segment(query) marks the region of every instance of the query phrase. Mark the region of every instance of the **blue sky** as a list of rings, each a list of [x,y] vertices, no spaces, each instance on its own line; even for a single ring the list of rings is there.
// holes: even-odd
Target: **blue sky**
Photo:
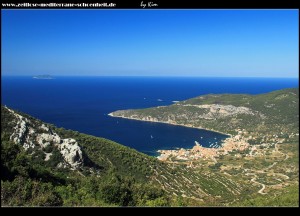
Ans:
[[[63,75],[89,75],[134,76],[138,75],[151,76],[202,76],[225,77],[298,77],[299,60],[298,10],[2,10],[2,75],[35,75],[40,74]]]

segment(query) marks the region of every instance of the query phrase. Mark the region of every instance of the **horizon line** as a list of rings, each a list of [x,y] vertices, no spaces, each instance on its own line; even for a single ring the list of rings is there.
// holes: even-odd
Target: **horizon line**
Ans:
[[[194,76],[190,75],[192,76],[170,75],[171,76],[165,75],[55,75],[47,74],[31,75],[25,74],[27,75],[15,75],[1,74],[1,77],[32,77],[44,75],[48,75],[52,77],[129,77],[143,77],[152,78],[150,77],[163,78],[266,78],[291,79],[299,79],[299,75],[298,77],[281,77],[273,76],[275,77],[259,76]]]

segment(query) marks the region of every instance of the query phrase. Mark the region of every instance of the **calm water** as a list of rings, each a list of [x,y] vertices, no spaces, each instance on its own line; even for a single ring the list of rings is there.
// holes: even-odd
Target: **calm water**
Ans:
[[[208,146],[215,142],[220,143],[225,136],[214,132],[158,123],[143,122],[110,117],[108,113],[121,109],[145,108],[154,106],[169,105],[174,102],[210,93],[242,93],[257,94],[290,87],[298,87],[298,79],[234,78],[165,78],[125,77],[57,77],[51,80],[33,79],[29,77],[2,77],[1,85],[2,91],[2,104],[29,114],[46,122],[54,124],[59,127],[75,130],[85,133],[110,139],[154,156],[158,149],[190,148],[194,146],[194,140],[199,141],[203,146]]]

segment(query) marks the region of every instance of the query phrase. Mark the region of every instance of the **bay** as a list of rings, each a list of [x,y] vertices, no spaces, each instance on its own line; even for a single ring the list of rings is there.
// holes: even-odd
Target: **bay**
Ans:
[[[184,77],[66,77],[58,76],[53,79],[34,79],[30,77],[23,77],[3,76],[1,80],[1,104],[29,114],[44,121],[58,126],[88,134],[103,137],[133,148],[150,155],[157,155],[156,151],[160,149],[192,148],[197,140],[204,146],[208,147],[214,144],[218,146],[227,136],[215,132],[159,123],[145,122],[110,117],[106,114],[118,110],[144,108],[169,105],[176,101],[184,100],[204,94],[215,93],[237,93],[258,94],[291,87],[298,87],[298,79],[262,78],[206,78]]]

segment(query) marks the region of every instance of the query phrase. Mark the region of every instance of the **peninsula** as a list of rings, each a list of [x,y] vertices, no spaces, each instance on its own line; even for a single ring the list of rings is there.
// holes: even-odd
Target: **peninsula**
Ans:
[[[268,144],[283,143],[298,142],[299,138],[299,121],[297,120],[299,117],[299,97],[298,88],[290,88],[259,95],[237,94],[212,94],[204,95],[194,98],[176,103],[169,106],[162,106],[145,109],[127,110],[120,110],[108,114],[113,117],[118,117],[144,121],[158,122],[210,130],[227,134],[232,137],[226,140],[232,142],[245,143],[252,145],[268,143]]]

